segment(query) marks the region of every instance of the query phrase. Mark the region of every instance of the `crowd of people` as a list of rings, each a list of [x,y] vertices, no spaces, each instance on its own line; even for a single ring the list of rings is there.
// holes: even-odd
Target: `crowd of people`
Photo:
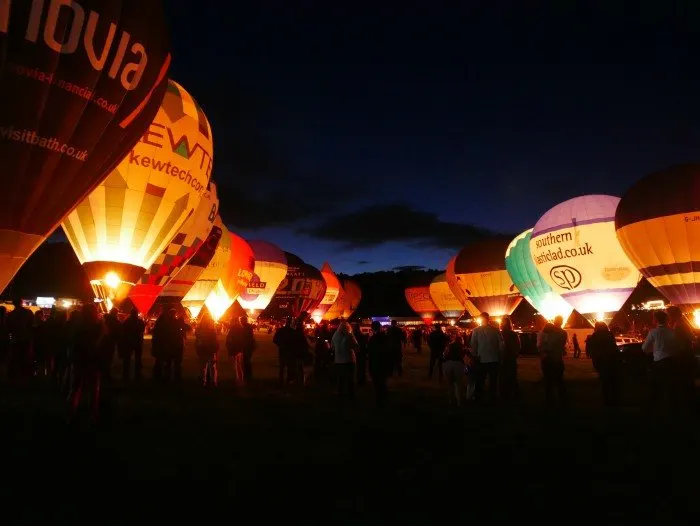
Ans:
[[[389,378],[403,375],[403,354],[410,341],[418,354],[426,344],[429,350],[428,379],[436,375],[446,386],[450,404],[513,402],[519,398],[518,357],[521,351],[520,334],[514,330],[508,317],[498,325],[484,312],[474,330],[447,332],[437,324],[426,335],[419,328],[408,334],[393,321],[386,329],[375,320],[368,335],[358,323],[340,322],[336,329],[323,321],[309,334],[305,318],[289,319],[274,332],[273,343],[278,347],[279,385],[306,385],[310,380],[320,385],[335,385],[341,402],[353,401],[356,387],[372,382],[378,407],[386,404],[389,397]],[[143,378],[142,360],[145,324],[134,308],[123,320],[116,308],[103,316],[92,303],[70,313],[55,308],[47,316],[41,311],[34,314],[17,300],[11,313],[0,307],[0,363],[7,363],[9,380],[21,382],[32,376],[50,377],[67,397],[68,419],[74,419],[82,400],[88,398],[91,417],[98,418],[102,383],[110,381],[113,368],[120,371],[123,382]],[[645,371],[649,373],[649,410],[653,410],[663,396],[674,408],[688,408],[693,404],[696,369],[693,332],[678,307],[655,312],[655,327],[649,331],[641,348],[650,357]],[[159,382],[179,382],[182,378],[182,362],[188,333],[193,332],[202,386],[217,387],[222,325],[215,323],[206,309],[195,324],[188,323],[174,308],[160,314],[152,328],[152,380]],[[545,402],[550,405],[568,403],[563,361],[568,341],[561,316],[551,321],[537,319],[537,349],[540,357]],[[603,402],[611,407],[620,403],[623,357],[609,328],[600,321],[585,342],[585,350],[599,376]],[[232,366],[236,385],[244,386],[253,378],[253,355],[257,345],[252,326],[244,316],[225,326],[225,347]],[[576,336],[572,340],[575,359],[582,351]],[[114,367],[115,358],[121,360],[120,366]]]

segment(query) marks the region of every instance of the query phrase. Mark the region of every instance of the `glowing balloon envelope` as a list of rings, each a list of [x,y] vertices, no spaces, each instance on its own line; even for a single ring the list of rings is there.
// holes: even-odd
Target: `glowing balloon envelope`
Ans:
[[[124,0],[38,1],[0,1],[0,100],[4,101],[0,114],[0,171],[5,174],[0,201],[0,290],[4,289],[22,264],[58,225],[65,215],[91,191],[121,160],[134,145],[154,117],[163,98],[170,61],[169,46],[161,3]]]
[[[168,81],[168,88],[159,111],[143,137],[112,173],[84,200],[67,216],[62,225],[68,239],[86,271],[97,297],[102,298],[111,297],[119,301],[125,297],[131,287],[156,260],[185,222],[196,210],[207,187],[212,168],[213,145],[210,125],[201,109],[188,93],[174,81]],[[108,273],[115,273],[121,280],[121,286],[115,291],[104,279]]]
[[[231,255],[231,235],[227,228],[221,223],[217,222],[217,226],[221,229],[221,236],[213,256],[199,277],[182,299],[181,303],[190,313],[193,318],[198,317],[202,307],[211,293],[217,286],[222,278],[225,278]],[[209,308],[213,317],[215,314]],[[223,283],[220,288],[223,290]]]
[[[476,242],[462,249],[457,256],[454,263],[454,275],[455,287],[471,301],[480,312],[485,312],[498,317],[512,314],[523,298],[513,283],[505,267],[504,255],[509,242],[504,239],[494,238]]]
[[[288,267],[287,274],[264,313],[268,316],[280,319],[289,316],[296,318],[315,309],[323,298],[326,291],[326,284],[320,271],[314,267],[306,263],[297,256],[288,252],[284,252]]]
[[[410,287],[405,289],[405,297],[412,310],[422,318],[425,323],[430,324],[432,322],[439,310],[433,301],[431,297],[429,286],[417,286],[415,287]]]
[[[536,310],[546,318],[550,320],[558,316],[562,316],[565,322],[569,317],[573,309],[563,298],[553,291],[550,285],[542,278],[533,261],[530,249],[530,240],[533,229],[529,229],[518,236],[508,246],[505,256],[505,262],[506,268],[513,282],[524,297]]]
[[[615,233],[614,216],[620,198],[606,195],[587,195],[568,200],[554,207],[542,216],[533,229],[530,242],[530,249],[533,261],[542,278],[575,309],[590,319],[601,318],[604,313],[618,312],[638,283],[640,275],[621,247]]]
[[[460,285],[455,274],[454,267],[457,256],[454,256],[448,263],[445,274],[445,278],[452,293],[462,305],[464,310],[472,317],[477,317],[480,315],[481,311],[469,300],[465,291]]]
[[[620,244],[629,258],[654,287],[674,304],[686,307],[699,306],[700,299],[700,164],[677,166],[649,175],[637,183],[624,195],[617,208],[615,223]]]
[[[323,317],[330,308],[338,299],[340,292],[340,282],[327,261],[325,262],[321,269],[321,273],[325,281],[326,287],[326,292],[320,303],[312,313],[311,316],[318,324],[323,318]]]
[[[255,262],[253,275],[246,288],[238,297],[238,301],[242,308],[248,312],[249,317],[256,319],[269,304],[277,289],[287,273],[287,262],[283,251],[273,244],[258,240],[248,242],[252,249]]]
[[[445,272],[434,278],[429,287],[429,293],[434,303],[446,319],[455,319],[461,317],[465,310],[463,305],[452,292],[447,282]]]
[[[129,293],[129,297],[139,311],[146,316],[154,303],[165,287],[191,259],[207,239],[212,230],[217,213],[219,203],[214,182],[209,182],[209,189],[205,192],[195,213],[186,220],[182,227],[165,249]]]

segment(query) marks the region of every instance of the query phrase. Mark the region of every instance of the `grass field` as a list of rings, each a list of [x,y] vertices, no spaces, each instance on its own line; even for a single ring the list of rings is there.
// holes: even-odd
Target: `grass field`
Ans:
[[[185,359],[186,380],[181,386],[115,382],[107,391],[111,408],[109,420],[100,428],[67,428],[62,400],[53,388],[40,380],[29,386],[0,388],[0,414],[2,425],[2,499],[10,504],[47,490],[51,499],[85,496],[104,513],[139,515],[141,507],[157,508],[162,516],[184,508],[200,508],[199,519],[206,519],[206,505],[226,509],[231,521],[265,521],[280,517],[286,520],[345,523],[378,518],[420,523],[444,519],[573,522],[595,519],[610,522],[689,519],[694,513],[698,482],[698,427],[695,418],[647,417],[640,408],[642,391],[628,388],[624,407],[609,411],[601,407],[596,378],[588,360],[567,360],[566,371],[572,402],[571,408],[554,412],[543,409],[538,359],[523,356],[519,368],[523,397],[519,406],[450,409],[444,388],[427,378],[427,353],[417,357],[411,348],[406,351],[404,378],[392,380],[390,407],[375,410],[370,385],[360,389],[354,406],[340,410],[331,387],[317,386],[286,392],[276,386],[276,353],[268,335],[258,335],[259,348],[254,359],[256,382],[241,391],[232,386],[230,364],[221,362],[221,387],[205,390],[196,384],[197,366],[191,348]],[[38,506],[32,513],[50,511]]]

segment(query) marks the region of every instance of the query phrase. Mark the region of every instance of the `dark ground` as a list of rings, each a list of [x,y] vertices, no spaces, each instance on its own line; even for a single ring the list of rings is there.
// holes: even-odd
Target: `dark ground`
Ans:
[[[641,390],[628,388],[624,407],[612,411],[602,408],[595,376],[588,360],[566,360],[572,403],[570,410],[544,411],[537,358],[522,357],[520,367],[523,398],[517,407],[448,409],[444,389],[425,378],[427,356],[407,349],[407,372],[402,380],[393,380],[390,407],[380,411],[373,408],[370,384],[361,389],[355,406],[341,411],[329,388],[319,387],[285,393],[275,386],[276,356],[268,335],[262,335],[254,363],[259,381],[245,390],[235,390],[230,383],[230,365],[222,364],[223,385],[215,391],[196,386],[196,364],[190,349],[185,364],[187,380],[182,386],[152,384],[151,380],[125,385],[118,381],[108,390],[111,409],[102,427],[70,429],[65,424],[64,406],[57,392],[41,380],[29,387],[2,387],[0,403],[3,498],[7,504],[31,503],[20,508],[32,515],[73,516],[76,498],[96,505],[102,518],[139,517],[142,509],[154,509],[162,519],[174,513],[197,510],[202,520],[220,506],[231,522],[267,521],[281,517],[288,521],[349,523],[382,518],[416,523],[442,519],[538,522],[579,522],[592,520],[615,523],[688,520],[695,515],[699,459],[697,418],[660,416],[648,418],[641,409]]]

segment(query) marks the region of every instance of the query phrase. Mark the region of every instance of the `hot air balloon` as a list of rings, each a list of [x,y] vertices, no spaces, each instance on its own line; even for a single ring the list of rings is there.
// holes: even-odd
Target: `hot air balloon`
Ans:
[[[154,117],[163,98],[170,61],[169,45],[160,1],[111,0],[47,1],[0,2],[0,100],[5,101],[0,110],[0,171],[6,175],[0,197],[0,290],[4,289],[22,264],[58,225],[65,215],[91,191],[114,168],[136,143]]]
[[[700,197],[700,163],[674,166],[647,176],[631,187],[619,202],[615,216],[615,225],[621,246],[629,258],[649,282],[672,303],[682,307],[687,313],[700,307]],[[700,316],[695,315],[696,326]]]
[[[427,324],[431,324],[439,310],[431,298],[430,290],[429,286],[418,286],[414,287],[405,288],[405,297],[409,305],[422,319]]]
[[[129,297],[138,310],[145,315],[149,312],[154,303],[165,287],[191,259],[210,234],[216,217],[219,204],[215,184],[210,181],[208,190],[204,194],[194,214],[187,219],[180,230],[130,292]]]
[[[323,316],[323,320],[330,321],[335,320],[340,318],[344,318],[344,314],[346,310],[349,310],[348,300],[341,282],[339,289],[338,296],[334,304],[333,303]]]
[[[511,315],[522,299],[517,288],[513,283],[505,267],[504,255],[508,244],[507,239],[493,238],[474,243],[462,249],[457,256],[454,263],[455,282],[459,289],[474,305],[480,312],[486,312],[493,316]]]
[[[288,252],[284,252],[288,267],[286,276],[280,285],[265,312],[266,316],[281,319],[287,316],[297,318],[315,309],[323,298],[326,291],[325,281],[319,270],[303,261],[297,256]]]
[[[204,303],[215,321],[218,321],[234,302],[242,291],[244,291],[253,275],[254,263],[252,248],[244,239],[230,232],[230,258],[223,274],[207,297]]]
[[[312,313],[311,317],[319,324],[323,317],[330,308],[338,299],[340,291],[340,282],[327,261],[325,262],[321,269],[321,273],[325,281],[326,287],[326,292],[320,303]]]
[[[287,273],[287,267],[286,258],[283,251],[274,245],[264,241],[254,240],[249,242],[252,249],[255,262],[254,273],[246,288],[238,297],[238,301],[242,308],[247,310],[249,317],[255,320],[268,305],[277,289]]]
[[[231,256],[231,245],[232,239],[229,231],[218,219],[215,225],[221,229],[221,237],[211,260],[196,281],[181,300],[182,307],[185,307],[193,318],[197,318],[201,310],[210,294],[219,284],[223,289],[223,284],[220,280],[225,279]],[[214,316],[210,306],[210,313]]]
[[[464,307],[462,304],[452,292],[447,282],[445,272],[435,277],[432,281],[429,287],[430,295],[434,303],[446,319],[456,319],[462,316],[464,312]]]
[[[448,285],[453,294],[462,305],[464,310],[472,317],[478,317],[481,312],[467,297],[466,293],[457,280],[454,270],[454,267],[457,256],[454,256],[448,263],[446,268],[445,277]]]
[[[205,191],[211,174],[213,149],[211,129],[205,115],[191,96],[175,82],[170,81],[159,112],[147,131],[129,154],[105,180],[67,216],[62,225],[66,235],[84,268],[98,297],[121,301],[140,277],[154,262],[186,221],[196,210]],[[110,280],[120,283],[116,290]]]
[[[506,250],[505,259],[506,268],[513,282],[527,301],[541,314],[549,320],[561,315],[565,321],[569,318],[573,309],[563,298],[553,291],[549,285],[538,272],[530,252],[530,243],[532,228],[518,235],[511,243]]]
[[[622,249],[615,233],[614,216],[620,198],[606,195],[587,195],[568,200],[557,205],[542,216],[533,229],[530,244],[532,258],[539,273],[555,292],[559,293],[573,308],[591,320],[604,318],[605,313],[614,313],[620,309],[636,286],[640,278],[639,273]]]
[[[186,294],[190,291],[204,271],[208,267],[214,256],[223,235],[223,226],[220,218],[218,215],[209,235],[206,240],[195,253],[189,261],[165,287],[156,301],[156,304],[172,306],[179,305]]]
[[[345,295],[345,299],[343,305],[343,319],[349,319],[359,306],[362,298],[362,291],[358,283],[349,279],[344,279],[341,285]]]

